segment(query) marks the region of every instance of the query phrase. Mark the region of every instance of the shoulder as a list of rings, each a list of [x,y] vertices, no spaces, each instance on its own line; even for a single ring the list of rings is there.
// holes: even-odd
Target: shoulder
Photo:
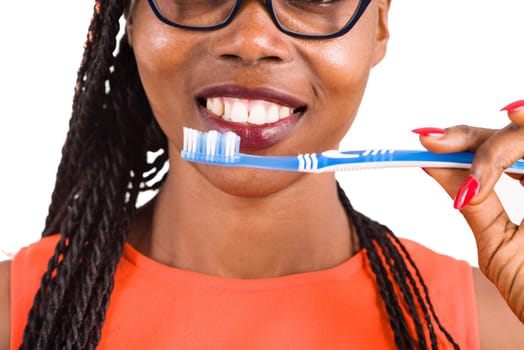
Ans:
[[[451,256],[437,252],[419,243],[402,238],[401,242],[403,243],[420,272],[424,280],[430,289],[431,294],[436,294],[431,298],[443,298],[446,302],[461,305],[457,302],[466,302],[471,306],[472,310],[467,310],[476,320],[476,302],[475,285],[473,277],[473,267],[466,261],[457,259]]]
[[[463,313],[472,322],[476,318],[475,326],[480,345],[480,349],[485,350],[511,349],[524,349],[524,326],[510,310],[506,303],[494,285],[476,268],[463,261],[435,252],[428,248],[413,241],[402,239],[402,242],[415,262],[428,286],[432,300],[438,307],[443,303],[447,303],[451,310],[458,311],[457,305],[461,305],[460,309],[464,310],[465,305],[468,305]],[[442,315],[444,319],[448,315]]]
[[[25,264],[30,264],[34,266],[39,265],[43,263],[46,265],[48,260],[53,254],[57,243],[60,237],[59,235],[50,235],[52,236],[45,237],[27,246],[20,249],[13,259],[13,264],[17,268],[22,267],[26,267]]]
[[[12,265],[11,269],[13,272],[12,282],[22,282],[29,281],[33,276],[37,275],[41,276],[47,269],[47,264],[50,258],[54,253],[55,247],[59,239],[59,235],[53,235],[41,239],[19,250],[12,260]]]
[[[508,350],[524,348],[524,326],[511,311],[493,283],[491,283],[476,267],[473,271],[473,278],[475,287],[479,324],[479,330],[481,341],[481,349],[485,350],[496,349],[506,349]]]
[[[424,280],[428,285],[433,287],[433,291],[440,291],[445,295],[450,292],[446,290],[451,286],[459,287],[463,290],[457,290],[453,288],[458,293],[464,292],[474,298],[474,291],[472,273],[472,266],[465,261],[456,259],[447,255],[439,253],[421,244],[408,239],[400,239],[402,244],[408,252],[410,257]]]
[[[453,279],[460,277],[466,277],[466,281],[472,285],[473,285],[472,275],[471,274],[472,268],[470,264],[465,261],[456,259],[447,255],[439,253],[421,244],[408,239],[400,239],[400,240],[419,269],[425,279],[438,281],[441,283],[456,283]]]
[[[42,276],[47,269],[47,265],[49,260],[54,253],[55,246],[59,239],[59,235],[53,235],[42,239],[30,245],[19,250],[10,263],[10,267],[5,269],[9,270],[6,277],[9,284],[8,291],[10,294],[9,304],[10,310],[8,314],[9,320],[10,335],[6,338],[11,340],[15,345],[21,342],[29,311],[32,305],[35,294],[39,287]],[[0,278],[5,277],[0,274]]]
[[[435,251],[418,243],[404,239],[400,240],[408,252],[422,278],[423,282],[427,289],[431,304],[442,324],[462,348],[469,349],[477,349],[479,344],[477,308],[472,270],[472,266],[465,261],[456,259],[452,257]]]
[[[12,299],[17,300],[19,295],[31,293],[34,288],[40,284],[40,278],[47,269],[49,259],[53,256],[56,244],[59,239],[59,235],[54,235],[43,238],[38,241],[19,250],[12,260],[11,267],[11,289],[14,295]]]
[[[10,271],[11,261],[2,261],[0,264],[0,350],[5,350],[9,349],[10,329]]]

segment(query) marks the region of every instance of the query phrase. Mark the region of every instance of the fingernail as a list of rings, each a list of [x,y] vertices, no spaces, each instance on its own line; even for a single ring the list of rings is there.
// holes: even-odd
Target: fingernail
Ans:
[[[422,170],[427,174],[429,175],[429,172],[426,168],[422,167],[421,166],[421,170]]]
[[[509,104],[501,109],[501,111],[514,112],[524,107],[524,100],[520,100]]]
[[[454,203],[454,208],[460,210],[469,204],[474,197],[479,193],[480,185],[477,179],[470,175],[463,183],[460,188],[455,198]]]
[[[444,135],[446,131],[444,129],[432,127],[426,127],[422,128],[419,128],[412,130],[412,132],[422,136],[440,136]]]

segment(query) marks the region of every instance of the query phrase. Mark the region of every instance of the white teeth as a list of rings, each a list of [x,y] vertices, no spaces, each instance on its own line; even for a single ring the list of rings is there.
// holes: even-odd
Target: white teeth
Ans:
[[[277,105],[271,104],[267,110],[267,113],[266,118],[268,123],[272,123],[278,121],[279,119],[279,106]]]
[[[261,125],[266,123],[266,110],[265,106],[261,103],[255,103],[252,107],[249,113],[249,115],[248,122],[252,124]]]
[[[240,123],[244,123],[248,121],[248,109],[246,104],[239,101],[234,101],[231,108],[231,121]]]
[[[215,97],[216,98],[211,98],[207,99],[206,104],[207,109],[208,109],[215,114],[220,116],[224,114],[224,105],[220,99]]]
[[[214,114],[220,117],[224,120],[240,123],[247,123],[256,125],[260,125],[277,122],[280,119],[286,118],[293,114],[292,108],[261,100],[251,100],[232,98],[214,97],[206,99],[206,108]]]
[[[224,107],[224,111],[222,115],[221,114],[217,114],[217,115],[223,117],[221,118],[227,121],[231,121],[231,116],[232,102],[229,100],[224,100],[224,104],[223,102]]]
[[[292,113],[292,109],[288,107],[281,107],[279,110],[279,118],[282,119],[287,117],[291,115]]]

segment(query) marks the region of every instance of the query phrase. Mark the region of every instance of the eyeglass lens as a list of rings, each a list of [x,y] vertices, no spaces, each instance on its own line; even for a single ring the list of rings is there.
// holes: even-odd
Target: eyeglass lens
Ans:
[[[352,18],[359,7],[360,0],[273,0],[272,4],[274,15],[281,27],[292,32],[309,35],[327,35],[335,33],[344,28]],[[236,0],[153,0],[162,15],[170,21],[184,26],[195,27],[210,27],[218,25],[226,21],[235,9]]]

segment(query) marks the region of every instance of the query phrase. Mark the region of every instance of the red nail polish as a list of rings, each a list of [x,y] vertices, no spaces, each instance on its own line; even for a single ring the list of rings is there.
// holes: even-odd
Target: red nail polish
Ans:
[[[455,198],[454,203],[454,208],[460,210],[469,204],[473,198],[477,195],[480,188],[480,185],[477,179],[472,176],[468,176],[468,177],[461,186]]]
[[[514,112],[524,107],[524,100],[520,100],[509,104],[501,109],[501,111]]]
[[[426,168],[422,167],[421,166],[421,170],[422,170],[427,174],[429,175],[429,172]]]
[[[432,127],[423,127],[425,128],[420,128],[412,130],[412,132],[418,134],[422,136],[440,136],[444,135],[446,131],[444,129]]]

